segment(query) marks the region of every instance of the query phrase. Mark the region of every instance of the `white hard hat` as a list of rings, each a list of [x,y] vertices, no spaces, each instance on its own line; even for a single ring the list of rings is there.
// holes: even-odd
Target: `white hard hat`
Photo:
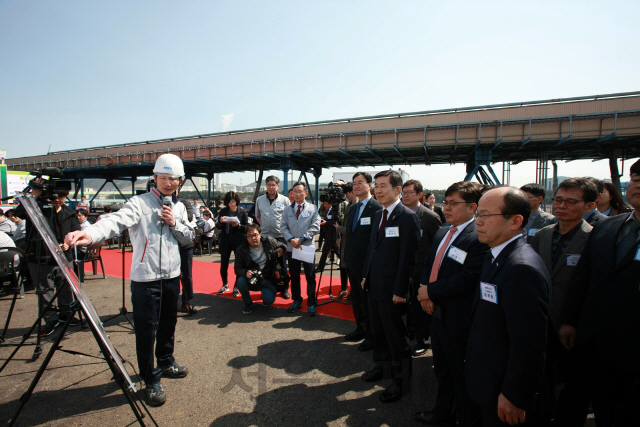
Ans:
[[[161,175],[184,178],[184,169],[182,160],[177,156],[173,154],[164,154],[157,158],[154,169],[153,168],[153,173],[157,175]]]

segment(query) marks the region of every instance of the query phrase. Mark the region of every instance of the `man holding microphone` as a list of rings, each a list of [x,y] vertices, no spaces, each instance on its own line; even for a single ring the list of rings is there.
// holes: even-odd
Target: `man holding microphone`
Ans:
[[[195,237],[194,230],[188,224],[186,208],[174,194],[183,179],[184,171],[181,159],[173,154],[164,154],[157,158],[153,172],[157,188],[145,194],[131,198],[119,211],[105,216],[97,223],[83,230],[69,233],[64,240],[68,245],[89,246],[95,242],[105,240],[120,234],[128,227],[133,249],[131,272],[131,288],[137,359],[141,377],[146,383],[146,398],[149,405],[158,407],[166,402],[166,396],[160,382],[162,376],[181,378],[188,374],[188,369],[177,364],[173,356],[175,326],[177,319],[177,306],[180,289],[180,246],[189,244]],[[158,367],[154,366],[153,355],[156,338],[157,342],[155,353]]]

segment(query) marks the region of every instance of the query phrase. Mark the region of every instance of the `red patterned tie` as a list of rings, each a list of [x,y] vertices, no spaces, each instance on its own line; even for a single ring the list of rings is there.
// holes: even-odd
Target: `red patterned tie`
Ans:
[[[298,220],[298,218],[299,218],[301,210],[301,205],[298,205],[297,210],[296,216]]]
[[[449,231],[448,235],[444,243],[438,252],[436,257],[432,266],[429,283],[436,281],[438,276],[439,268],[441,264],[442,259],[454,234],[459,230],[455,227],[451,227]]]
[[[384,230],[387,220],[388,213],[387,209],[384,209],[383,216],[383,218],[381,222],[377,237],[379,239],[383,230]]]

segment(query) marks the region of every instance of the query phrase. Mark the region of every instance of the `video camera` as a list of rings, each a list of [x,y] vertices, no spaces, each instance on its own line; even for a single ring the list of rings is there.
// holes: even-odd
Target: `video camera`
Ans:
[[[327,202],[333,206],[335,206],[346,200],[345,192],[341,185],[334,185],[334,183],[330,182],[327,188],[323,188],[319,189],[321,202]]]
[[[42,203],[49,203],[59,197],[54,192],[61,191],[65,191],[70,192],[72,188],[72,182],[70,181],[60,179],[62,174],[59,168],[49,167],[30,172],[30,174],[36,177],[29,182],[29,187],[33,190],[38,190],[43,192],[39,199]],[[41,178],[44,175],[49,176],[49,180]],[[40,182],[35,182],[39,177],[42,181]]]

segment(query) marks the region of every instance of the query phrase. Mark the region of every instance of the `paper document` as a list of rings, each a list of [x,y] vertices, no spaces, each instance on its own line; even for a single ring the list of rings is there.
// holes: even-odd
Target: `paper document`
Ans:
[[[235,223],[239,224],[240,222],[240,220],[236,217],[227,216],[225,217],[224,218],[224,222],[229,223]]]
[[[315,246],[306,246],[302,245],[300,249],[292,248],[292,258],[295,259],[300,260],[304,262],[310,263],[314,263],[315,257]]]

